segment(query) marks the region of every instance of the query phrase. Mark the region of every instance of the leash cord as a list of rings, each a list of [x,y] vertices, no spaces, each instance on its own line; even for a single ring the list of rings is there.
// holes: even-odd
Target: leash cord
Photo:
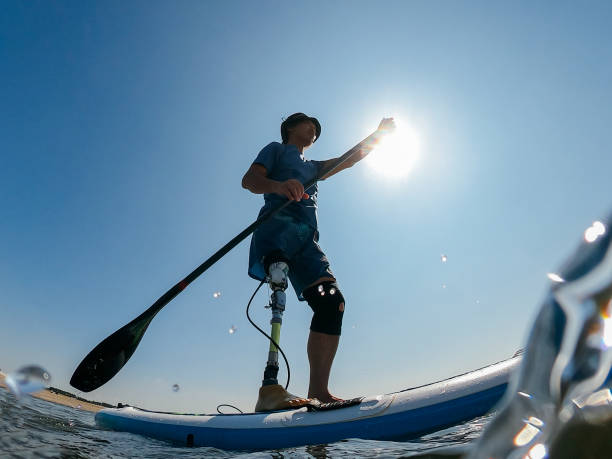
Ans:
[[[282,356],[285,362],[287,369],[287,382],[285,386],[285,391],[288,388],[290,380],[290,368],[288,360],[285,354],[282,349],[275,340],[254,323],[249,314],[249,310],[252,302],[255,296],[265,281],[261,281],[257,288],[256,288],[249,301],[247,305],[246,312],[247,318],[253,327],[255,328],[262,334],[278,349]],[[240,409],[232,405],[226,404],[221,404],[217,406],[217,412],[221,414],[227,414],[221,412],[220,409],[222,407],[229,407],[233,408],[237,410],[241,413],[243,413]]]
[[[266,281],[261,281],[259,285],[251,297],[249,301],[247,306],[246,311],[247,318],[252,325],[262,334],[278,349],[282,356],[285,362],[287,369],[287,381],[285,386],[285,390],[288,388],[290,380],[290,368],[288,360],[285,354],[282,349],[277,342],[273,341],[275,340],[254,323],[249,314],[249,311],[251,303],[258,291],[265,282]]]

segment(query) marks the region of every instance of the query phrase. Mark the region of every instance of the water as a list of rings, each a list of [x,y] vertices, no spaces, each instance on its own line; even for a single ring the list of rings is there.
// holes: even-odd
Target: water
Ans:
[[[168,443],[128,433],[109,431],[98,428],[94,422],[94,414],[30,397],[25,397],[19,401],[4,388],[0,388],[0,456],[57,458],[126,457],[171,458],[175,457],[198,458],[327,458],[352,457],[365,458],[429,457],[456,458],[467,445],[478,437],[491,416],[485,416],[466,423],[407,442],[380,441],[351,439],[331,444],[257,452],[233,452],[204,447],[196,448],[179,447]]]
[[[25,395],[42,390],[43,388],[47,387],[51,379],[50,374],[40,366],[34,365],[29,365],[21,368],[15,372],[6,376],[5,382],[7,386],[15,396],[18,399]]]
[[[595,221],[593,225],[586,229],[584,234],[584,238],[586,242],[590,243],[596,241],[598,237],[604,235],[606,231],[605,225],[599,221]]]
[[[561,283],[564,282],[564,279],[559,276],[558,274],[554,273],[548,273],[547,276],[550,280],[557,283]]]
[[[470,451],[470,459],[537,459],[545,459],[550,451],[556,451],[555,455],[567,454],[568,446],[577,443],[584,449],[593,449],[597,453],[585,457],[612,457],[612,438],[598,431],[612,428],[612,397],[609,390],[612,385],[612,250],[612,213],[605,223],[598,221],[584,231],[584,240],[557,273],[549,273],[548,278],[553,281],[532,326],[523,355],[521,367],[508,391],[496,417],[479,439],[477,445]],[[593,407],[584,409],[581,401],[593,397],[598,388],[603,388],[599,393],[605,396]],[[568,431],[577,436],[568,442]],[[600,447],[595,444],[603,438]],[[597,441],[592,437],[596,431]]]

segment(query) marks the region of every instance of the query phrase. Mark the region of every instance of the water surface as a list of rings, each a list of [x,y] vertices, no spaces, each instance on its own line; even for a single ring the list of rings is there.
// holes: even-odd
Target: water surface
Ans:
[[[240,451],[225,451],[213,448],[187,448],[133,434],[103,430],[95,425],[94,414],[30,397],[26,397],[19,401],[5,389],[0,388],[0,454],[15,457],[83,458],[100,457],[126,457],[171,458],[175,457],[192,458],[318,458],[358,457],[362,458],[387,457],[391,458],[413,456],[427,457],[432,453],[446,457],[456,457],[457,450],[436,450],[441,447],[463,448],[478,437],[491,414],[408,442],[379,441],[351,439],[329,444],[276,450],[248,452]]]

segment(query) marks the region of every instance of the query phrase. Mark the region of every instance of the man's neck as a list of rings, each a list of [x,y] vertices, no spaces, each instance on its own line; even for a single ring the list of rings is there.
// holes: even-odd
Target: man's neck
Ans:
[[[292,145],[296,147],[301,154],[303,154],[305,149],[307,148],[304,144],[291,138],[287,141],[288,146],[289,145]]]

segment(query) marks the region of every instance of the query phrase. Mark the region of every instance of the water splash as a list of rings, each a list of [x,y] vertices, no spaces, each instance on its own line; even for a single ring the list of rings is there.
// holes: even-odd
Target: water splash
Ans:
[[[180,386],[177,384],[173,384],[172,387],[172,391],[174,392],[178,392],[180,390]]]
[[[495,417],[470,453],[469,458],[544,458],[560,439],[564,426],[583,415],[581,405],[576,400],[594,400],[594,391],[611,385],[612,347],[612,239],[605,229],[612,223],[612,214],[605,223],[596,222],[584,232],[584,240],[573,255],[557,274],[564,282],[553,282],[536,318],[528,339],[520,370],[515,376]]]
[[[22,396],[38,392],[48,387],[51,380],[50,374],[42,367],[35,365],[30,365],[22,367],[13,373],[7,374],[4,382],[17,399],[20,399]]]

